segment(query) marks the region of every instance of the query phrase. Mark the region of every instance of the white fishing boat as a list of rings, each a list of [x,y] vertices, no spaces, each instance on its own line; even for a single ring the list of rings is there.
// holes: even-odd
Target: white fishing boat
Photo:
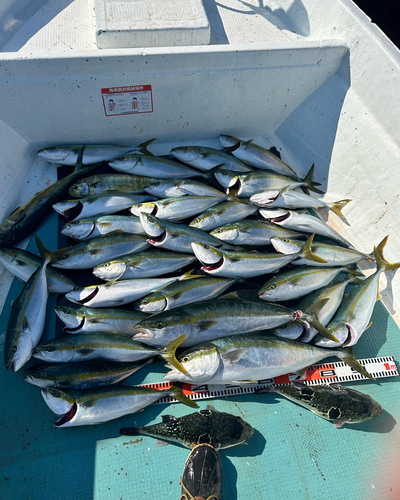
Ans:
[[[167,154],[173,146],[197,144],[220,148],[218,137],[221,133],[247,139],[266,147],[276,146],[282,158],[303,176],[314,162],[315,180],[321,183],[329,201],[351,197],[352,201],[344,210],[349,226],[330,214],[329,223],[358,249],[368,253],[388,234],[385,256],[390,262],[400,261],[400,143],[400,52],[378,27],[350,0],[202,0],[172,1],[146,0],[2,0],[0,7],[0,137],[1,159],[0,222],[4,221],[11,212],[57,178],[56,166],[37,157],[37,150],[50,145],[104,144],[135,145],[156,137],[150,148],[155,154]],[[178,481],[187,452],[179,448],[154,449],[152,442],[118,439],[119,420],[97,428],[62,430],[49,427],[52,417],[35,388],[23,383],[21,374],[4,373],[3,441],[0,457],[5,498],[99,498],[157,498],[180,494]],[[249,458],[242,449],[230,457],[237,470],[236,486],[232,463],[224,464],[233,485],[226,498],[272,498],[273,491],[283,499],[331,498],[399,499],[400,485],[388,473],[397,461],[400,432],[389,418],[399,419],[398,380],[386,384],[362,386],[388,410],[379,431],[338,431],[317,418],[318,432],[305,421],[305,413],[279,401],[279,405],[262,405],[248,395],[234,407],[232,401],[216,401],[218,409],[244,413],[248,421],[263,434],[275,425],[262,456],[261,443]],[[372,329],[379,339],[367,340],[366,348],[356,355],[399,355],[400,274],[381,276],[382,304]],[[12,279],[8,272],[0,270],[0,309],[5,305]],[[130,417],[136,421],[157,420],[159,406],[146,417]],[[285,412],[290,415],[293,437],[287,434]],[[25,403],[15,401],[20,389],[28,393]],[[180,405],[168,412],[179,415],[187,412]],[[2,315],[2,333],[7,328]],[[28,424],[22,417],[31,413]],[[296,451],[283,442],[288,439]]]

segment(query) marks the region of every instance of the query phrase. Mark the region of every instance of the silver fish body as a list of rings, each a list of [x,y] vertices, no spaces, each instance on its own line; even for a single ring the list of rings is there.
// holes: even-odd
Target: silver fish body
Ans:
[[[139,218],[134,216],[109,215],[107,216],[103,216],[90,218],[86,218],[66,223],[62,228],[61,233],[76,240],[81,241],[92,239],[100,236],[104,236],[114,232],[119,232],[143,235],[146,234],[142,227]]]
[[[132,375],[142,367],[145,363],[124,363],[112,361],[100,360],[91,360],[82,362],[59,364],[53,365],[49,364],[35,365],[25,369],[25,375],[24,380],[33,385],[44,388],[47,387],[75,389],[90,389],[95,387],[106,386],[120,382]]]
[[[162,220],[179,220],[196,215],[208,208],[221,202],[220,197],[200,196],[189,195],[187,196],[172,198],[168,198],[151,202],[134,204],[130,209],[133,214],[138,216],[142,212],[150,213],[151,214]]]
[[[133,152],[143,152],[147,151],[147,146],[155,140],[155,138],[137,146],[100,145],[86,145],[82,160],[83,165],[89,165],[104,161],[109,161],[120,156]],[[71,145],[69,146],[53,146],[44,148],[38,151],[38,156],[48,161],[64,165],[75,165],[80,151],[82,149],[82,145]]]
[[[218,197],[225,198],[226,194],[204,183],[190,179],[174,179],[172,180],[156,180],[150,183],[145,189],[146,192],[153,196],[160,198],[172,198],[189,195]]]
[[[232,170],[242,172],[251,171],[252,169],[246,165],[237,158],[228,154],[223,151],[211,148],[198,146],[186,146],[182,147],[176,147],[171,150],[171,155],[179,160],[200,170],[206,171],[214,168],[219,165],[224,164],[224,168],[227,170]]]
[[[174,367],[164,376],[165,380],[193,383],[222,384],[232,383],[243,384],[250,383],[254,384],[258,381],[272,378],[291,373],[303,373],[306,368],[317,363],[328,356],[336,356],[367,377],[372,378],[368,372],[358,363],[350,350],[330,350],[321,348],[295,341],[257,333],[246,333],[239,335],[230,335],[214,340],[207,341],[195,346],[179,355],[178,359],[189,374],[180,373]]]
[[[123,335],[132,336],[139,331],[134,327],[143,319],[148,315],[139,311],[116,308],[91,308],[83,306],[78,307],[72,306],[61,305],[56,307],[55,311],[57,315],[65,324],[64,330],[71,334],[88,333],[114,333]]]
[[[135,308],[145,313],[152,314],[158,313],[180,307],[184,305],[216,298],[238,280],[232,279],[223,279],[203,277],[187,281],[171,284],[147,296],[135,305]]]
[[[120,174],[100,174],[85,178],[80,180],[69,188],[69,194],[74,197],[81,198],[96,195],[116,192],[121,193],[125,192],[131,194],[140,194],[145,192],[145,187],[155,180],[148,177],[144,177]]]
[[[174,161],[166,158],[160,157],[134,154],[134,155],[124,156],[110,162],[109,165],[114,169],[121,172],[142,176],[146,176],[159,179],[169,179],[173,178],[178,179],[182,179],[194,177],[201,175],[198,171]]]
[[[79,290],[75,290],[66,294],[66,298],[73,303],[96,308],[121,306],[128,303],[133,302],[158,289],[183,278],[181,277],[172,277],[170,278],[150,278],[136,279],[117,281],[110,281],[105,284],[88,286]]]
[[[333,229],[321,220],[309,214],[301,213],[282,209],[276,210],[260,209],[259,212],[264,218],[268,219],[272,222],[288,229],[324,236],[334,240],[347,247],[352,246],[348,241]]]
[[[129,208],[133,205],[154,199],[149,195],[141,195],[116,192],[112,194],[108,193],[90,196],[85,198],[68,200],[62,201],[55,204],[53,208],[69,222],[92,217],[96,217],[104,215],[110,215]]]
[[[26,283],[33,274],[41,265],[41,259],[35,255],[22,249],[16,248],[0,248],[0,262],[6,269],[20,280]],[[78,286],[70,279],[49,266],[46,266],[46,273],[49,291],[55,294],[64,294],[76,288]]]
[[[150,278],[155,277],[178,270],[196,261],[196,257],[192,254],[187,254],[164,251],[146,251],[131,255],[127,255],[99,265],[93,269],[93,274],[99,278],[108,281],[116,279],[125,279]]]
[[[296,231],[292,231],[284,228],[276,224],[261,220],[243,220],[237,222],[226,224],[211,231],[211,235],[227,243],[244,246],[246,245],[253,246],[262,246],[271,244],[274,237],[281,236],[282,238],[299,237],[303,236],[302,234]],[[296,250],[287,253],[294,253],[298,250]]]
[[[276,304],[269,304],[265,308],[263,302],[220,298],[220,299],[191,304],[150,316],[141,321],[137,326],[140,332],[133,338],[149,345],[162,346],[182,335],[187,335],[182,343],[182,347],[189,347],[205,341],[221,337],[253,331],[263,330],[277,327],[295,319],[301,314]]]
[[[57,250],[53,253],[51,264],[54,267],[68,269],[89,269],[109,260],[119,257],[126,254],[139,252],[144,250],[150,246],[144,237],[140,235],[125,233],[116,233],[111,235],[102,236],[86,241],[81,242],[74,246],[64,248]]]
[[[266,149],[254,144],[252,140],[247,141],[243,141],[234,137],[225,135],[221,135],[219,139],[221,144],[225,150],[230,152],[245,163],[257,168],[265,170],[270,170],[290,176],[294,178],[297,178],[295,171],[278,157]]]
[[[208,209],[197,217],[197,218],[190,222],[189,226],[197,228],[206,231],[210,231],[224,224],[239,221],[256,212],[258,208],[250,203],[246,202],[232,200],[228,200],[218,204]]]
[[[141,213],[140,218],[142,226],[149,237],[147,241],[153,246],[160,247],[177,252],[189,253],[193,253],[191,245],[192,241],[197,241],[209,244],[215,246],[219,246],[233,250],[234,247],[227,245],[205,232],[182,224],[177,224],[167,221],[162,221],[151,215],[152,214]]]
[[[49,256],[47,256],[41,266],[34,272],[25,285],[22,291],[16,300],[12,304],[11,312],[7,327],[4,351],[5,366],[8,370],[16,372],[31,358],[33,350],[40,340],[45,323],[48,294],[48,288],[46,274],[46,270],[49,260]]]

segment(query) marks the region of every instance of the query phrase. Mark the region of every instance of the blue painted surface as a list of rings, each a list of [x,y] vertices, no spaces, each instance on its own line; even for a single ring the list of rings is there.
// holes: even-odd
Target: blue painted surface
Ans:
[[[398,500],[400,496],[400,481],[398,454],[400,447],[400,430],[396,422],[400,417],[400,386],[397,377],[376,382],[366,381],[348,385],[369,394],[385,407],[385,413],[375,420],[339,429],[303,408],[273,394],[249,395],[200,402],[201,409],[212,403],[218,410],[239,414],[256,429],[248,444],[221,451],[223,470],[223,499],[307,499]],[[52,427],[56,418],[43,401],[39,389],[24,382],[22,372],[9,373],[0,362],[1,406],[0,431],[0,498],[10,500],[38,499],[57,500],[175,499],[180,495],[179,478],[189,451],[179,446],[156,447],[152,438],[119,436],[119,427],[151,424],[159,421],[162,414],[183,415],[193,411],[181,404],[152,406],[139,413],[100,425],[62,429]],[[381,304],[377,303],[372,320],[373,324],[354,349],[358,358],[388,355],[400,359],[400,342],[399,329]],[[165,370],[162,361],[148,365],[128,380],[132,384],[161,381]],[[15,280],[0,319],[1,332],[5,331],[12,298],[17,296],[22,285]],[[46,245],[52,248],[53,235],[57,233],[56,222],[54,217],[38,232]],[[46,337],[53,335],[55,324],[54,297],[50,305]]]

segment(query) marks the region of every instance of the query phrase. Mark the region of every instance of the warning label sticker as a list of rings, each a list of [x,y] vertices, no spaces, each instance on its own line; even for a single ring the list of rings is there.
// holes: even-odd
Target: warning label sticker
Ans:
[[[129,114],[148,113],[153,112],[153,108],[152,89],[151,85],[134,85],[136,86],[114,87],[101,89],[103,104],[106,116],[112,116]]]

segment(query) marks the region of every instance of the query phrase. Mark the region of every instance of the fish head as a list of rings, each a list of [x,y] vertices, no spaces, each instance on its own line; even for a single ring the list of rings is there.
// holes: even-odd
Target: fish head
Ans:
[[[200,154],[200,152],[195,148],[188,146],[184,147],[179,147],[173,148],[170,152],[171,155],[181,161],[185,163],[190,163],[195,161],[199,158]]]
[[[51,388],[47,387],[49,388],[45,388],[40,392],[45,402],[52,412],[58,415],[63,415],[68,413],[76,402],[76,397],[72,391],[67,391],[61,390],[57,388]]]
[[[168,304],[167,299],[163,296],[154,294],[154,296],[151,294],[134,304],[134,309],[150,314],[154,314],[162,312],[166,309]]]
[[[2,247],[0,249],[0,261],[3,265],[7,264],[8,265],[12,263],[16,258],[17,257],[16,250],[17,249]],[[21,260],[21,264],[23,265],[22,262]]]
[[[46,344],[42,344],[37,346],[33,349],[32,356],[40,360],[47,362],[68,362],[72,360],[74,356],[74,351],[73,347],[71,343],[67,338],[63,342],[59,342],[56,344],[50,342]],[[71,349],[65,349],[70,345]]]
[[[287,254],[291,254],[298,253],[302,247],[304,243],[299,241],[288,238],[276,237],[271,238],[271,242],[274,248],[278,253]]]
[[[210,224],[214,224],[215,219],[215,215],[211,214],[208,214],[205,216],[200,215],[193,220],[189,223],[189,226],[192,227],[206,231],[209,226],[210,228]]]
[[[237,172],[221,168],[214,173],[214,175],[220,185],[228,191],[231,188],[237,185],[240,180],[240,174]]]
[[[258,294],[260,299],[268,301],[275,302],[281,300],[285,300],[285,298],[288,294],[291,289],[291,283],[288,281],[279,281],[278,277],[269,280],[260,290]]]
[[[183,365],[187,372],[187,374],[183,374],[169,364],[165,366],[171,369],[164,377],[165,380],[174,381],[178,381],[196,383],[203,383],[210,379],[216,374],[220,367],[221,363],[221,358],[218,349],[211,344],[203,344],[200,346],[196,346],[186,351],[179,356],[177,356],[178,361]]]
[[[157,205],[155,202],[142,202],[144,203],[139,203],[134,205],[130,208],[130,212],[134,215],[139,216],[141,212],[142,213],[144,212],[149,214],[156,215],[158,210]]]
[[[126,262],[115,260],[116,261],[111,261],[101,264],[97,266],[93,269],[93,274],[97,277],[104,280],[108,281],[116,279],[120,279],[125,273],[127,269],[127,265]]]
[[[85,322],[85,314],[82,309],[70,306],[61,305],[56,307],[55,311],[57,315],[65,325],[64,330],[66,330],[70,333],[81,329]]]
[[[221,145],[227,153],[228,152],[232,152],[239,148],[242,144],[241,140],[235,137],[227,135],[220,135],[219,138]]]
[[[5,359],[5,365],[7,370],[15,372],[17,371],[31,358],[33,347],[32,337],[28,334],[23,332],[7,332],[6,342],[4,351]]]
[[[211,231],[210,234],[211,235],[223,241],[228,242],[234,242],[239,236],[239,229],[238,229],[236,224],[234,223],[230,223],[232,224],[227,224]]]
[[[149,237],[148,242],[153,245],[156,246],[160,245],[165,239],[167,235],[166,229],[161,222],[161,221],[152,215],[144,212],[140,212],[139,216],[141,224],[144,230]]]
[[[165,345],[181,336],[185,334],[189,337],[192,327],[188,318],[180,313],[173,310],[162,313],[153,315],[140,321],[135,327],[138,331],[133,337],[133,339],[148,345],[156,346]]]
[[[141,160],[141,154],[136,154],[130,155],[121,156],[107,163],[111,166],[111,167],[119,171],[125,172],[129,172],[133,170]]]
[[[254,204],[255,205],[262,207],[267,207],[272,205],[279,198],[280,192],[279,190],[268,190],[270,191],[265,191],[258,193],[255,194],[250,197],[250,202]]]
[[[66,200],[57,203],[53,205],[53,209],[57,211],[60,215],[64,216],[67,221],[68,222],[72,221],[78,217],[82,211],[83,205],[81,201],[77,200]]]
[[[24,369],[24,380],[29,383],[36,386],[43,388],[49,387],[53,385],[54,381],[47,379],[45,373],[45,369],[43,370],[41,365],[32,366],[32,367]]]
[[[82,240],[86,238],[92,234],[95,229],[95,221],[88,219],[83,219],[76,221],[72,221],[65,224],[61,230],[61,233],[66,236],[70,237],[76,240]]]
[[[90,301],[96,296],[99,291],[99,286],[89,286],[69,291],[65,296],[68,300],[74,303],[82,305]]]
[[[144,188],[145,191],[151,195],[161,198],[167,197],[166,196],[168,189],[175,187],[175,183],[172,181],[154,181],[150,183],[149,184],[149,185]]]
[[[224,255],[222,251],[216,248],[204,243],[198,242],[192,242],[191,244],[193,251],[195,255],[202,265],[201,269],[209,273],[216,271],[223,265],[224,261]]]
[[[39,157],[44,159],[50,162],[58,162],[63,161],[73,152],[67,147],[62,147],[57,146],[53,147],[49,147],[41,149],[37,153]]]
[[[81,180],[70,187],[68,191],[70,195],[74,197],[81,198],[87,196],[89,196],[90,192],[90,186],[88,182],[84,180]]]
[[[260,208],[259,211],[260,215],[264,218],[273,222],[277,224],[283,220],[286,220],[290,215],[290,211],[283,209],[266,209]],[[274,220],[277,219],[276,221]]]

